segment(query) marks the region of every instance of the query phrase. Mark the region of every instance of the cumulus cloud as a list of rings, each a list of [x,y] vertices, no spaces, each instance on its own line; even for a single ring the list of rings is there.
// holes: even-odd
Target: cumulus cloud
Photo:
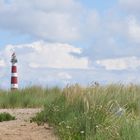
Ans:
[[[28,34],[28,35],[42,39],[59,42],[73,41],[81,39],[86,31],[85,28],[90,27],[86,25],[90,25],[93,30],[97,28],[98,18],[95,14],[94,12],[90,13],[78,2],[74,0],[53,0],[49,1],[43,0],[39,1],[29,0],[31,1],[25,0],[24,1],[13,0],[9,3],[8,4],[1,0],[0,7],[1,7],[0,12],[0,28],[5,29],[6,29],[23,34]],[[94,19],[94,24],[91,25],[90,22],[92,20],[92,21],[93,22]],[[88,17],[92,17],[90,21]],[[88,21],[84,24],[83,21]]]
[[[105,67],[106,70],[121,70],[134,69],[138,68],[140,65],[140,58],[138,58],[134,56],[132,57],[128,57],[120,58],[112,59],[98,60],[96,62],[97,64],[102,66]]]
[[[18,54],[18,58],[19,57],[21,61],[20,63],[23,64],[26,62],[27,65],[31,68],[49,68],[68,69],[88,69],[88,58],[84,57],[77,57],[72,54],[73,53],[77,54],[81,54],[82,52],[81,48],[77,48],[73,46],[68,44],[56,43],[47,43],[43,41],[37,41],[39,42],[34,42],[30,44],[12,45],[8,45],[5,49],[5,50],[7,53],[7,55],[9,55],[11,50],[17,50]],[[24,53],[20,50],[23,50],[27,53]],[[31,51],[25,51],[29,49]]]

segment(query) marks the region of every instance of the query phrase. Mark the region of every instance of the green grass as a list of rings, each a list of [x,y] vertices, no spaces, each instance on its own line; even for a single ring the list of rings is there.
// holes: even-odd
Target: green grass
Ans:
[[[53,126],[56,133],[62,140],[140,140],[140,86],[131,84],[129,85],[116,84],[108,85],[104,86],[96,85],[85,87],[81,87],[79,84],[67,86],[63,89],[57,87],[51,88],[43,88],[35,86],[19,90],[9,91],[0,91],[0,108],[9,108],[42,107],[45,109],[30,121],[34,121],[40,125],[46,122]]]
[[[15,117],[9,114],[9,113],[3,112],[5,113],[0,113],[0,122],[6,121],[15,120]]]

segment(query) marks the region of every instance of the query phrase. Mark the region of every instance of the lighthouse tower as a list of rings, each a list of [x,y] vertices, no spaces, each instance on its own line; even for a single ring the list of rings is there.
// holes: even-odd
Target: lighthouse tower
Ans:
[[[12,54],[11,61],[12,65],[11,70],[11,90],[16,89],[18,89],[18,81],[17,68],[17,60],[15,52]]]

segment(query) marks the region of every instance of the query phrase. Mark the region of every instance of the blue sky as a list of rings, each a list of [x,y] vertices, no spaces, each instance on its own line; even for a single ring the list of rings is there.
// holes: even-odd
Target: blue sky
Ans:
[[[127,83],[133,82],[134,83],[140,83],[140,74],[139,76],[140,68],[140,18],[139,14],[140,10],[140,0],[110,0],[106,1],[102,0],[44,0],[37,1],[31,0],[0,0],[0,70],[1,88],[10,88],[10,58],[13,50],[17,53],[18,61],[19,88],[32,85],[55,86],[53,85],[64,86],[67,84],[79,83],[83,85],[88,85],[94,81],[97,81],[102,84],[114,83],[118,82]]]

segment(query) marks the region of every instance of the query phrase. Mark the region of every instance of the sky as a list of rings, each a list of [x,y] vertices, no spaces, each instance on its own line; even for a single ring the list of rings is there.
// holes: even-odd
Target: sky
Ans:
[[[18,59],[18,73],[19,87],[21,88],[34,85],[49,86],[60,86],[62,87],[68,84],[73,84],[78,83],[82,85],[89,85],[96,81],[101,84],[120,83],[140,83],[140,14],[139,16],[140,8],[140,0],[65,0],[0,0],[0,88],[10,88],[11,66],[10,60],[12,52],[15,51]]]

